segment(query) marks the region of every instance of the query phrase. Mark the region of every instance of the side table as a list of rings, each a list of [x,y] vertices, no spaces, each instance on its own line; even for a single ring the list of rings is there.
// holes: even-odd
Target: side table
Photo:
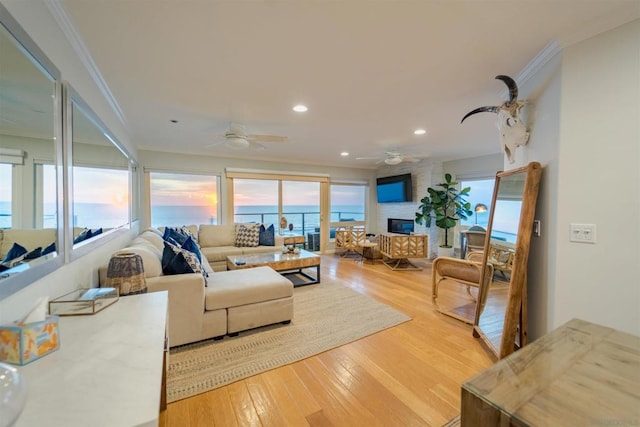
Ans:
[[[361,244],[360,243],[361,251],[361,260],[363,263],[365,259],[369,260],[372,264],[375,264],[375,250],[379,244],[375,243],[366,242]]]
[[[640,338],[617,330],[578,319],[574,319],[496,363],[462,385],[461,426],[527,426],[531,425],[550,426],[579,426],[638,425],[640,421],[640,373],[639,366]]]
[[[305,250],[306,248],[306,244],[305,237],[302,235],[291,233],[283,233],[284,243],[286,245],[302,245]]]

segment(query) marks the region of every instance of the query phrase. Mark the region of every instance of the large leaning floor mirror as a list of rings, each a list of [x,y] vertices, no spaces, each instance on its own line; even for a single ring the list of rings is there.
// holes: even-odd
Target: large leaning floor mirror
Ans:
[[[59,267],[64,262],[64,249],[62,243],[62,150],[60,117],[62,105],[60,86],[60,72],[26,34],[0,3],[0,299],[5,298]]]
[[[496,177],[489,221],[487,230],[483,263],[493,265],[493,279],[482,278],[477,301],[474,325],[474,336],[481,338],[498,359],[502,359],[517,349],[525,345],[527,340],[527,267],[530,243],[533,230],[534,217],[541,174],[541,165],[535,161],[524,167],[498,173]]]

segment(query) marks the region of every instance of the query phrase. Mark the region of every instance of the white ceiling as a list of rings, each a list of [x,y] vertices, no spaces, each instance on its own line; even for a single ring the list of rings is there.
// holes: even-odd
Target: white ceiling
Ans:
[[[381,156],[389,149],[446,161],[500,152],[494,114],[482,113],[459,124],[465,113],[479,106],[502,104],[506,95],[504,84],[493,77],[502,73],[517,78],[530,61],[552,41],[563,47],[640,16],[639,0],[380,1],[333,1],[95,0],[60,0],[124,114],[125,123],[137,148],[235,157],[357,167],[376,167],[376,160],[355,160],[362,156]],[[288,136],[290,143],[266,143],[267,150],[234,150],[221,145],[207,149],[232,122],[244,124],[248,133]],[[291,110],[296,103],[306,103],[310,110],[302,115]],[[427,128],[427,134],[419,137],[412,134],[415,128]],[[341,158],[340,151],[349,151],[350,157]]]

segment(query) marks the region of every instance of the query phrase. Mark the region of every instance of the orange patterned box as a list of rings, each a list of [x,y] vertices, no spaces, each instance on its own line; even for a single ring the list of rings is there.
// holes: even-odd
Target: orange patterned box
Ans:
[[[25,324],[5,325],[0,327],[0,361],[6,362],[19,365],[25,365],[42,357],[58,349],[60,344],[59,331],[59,316],[51,315],[42,321]]]

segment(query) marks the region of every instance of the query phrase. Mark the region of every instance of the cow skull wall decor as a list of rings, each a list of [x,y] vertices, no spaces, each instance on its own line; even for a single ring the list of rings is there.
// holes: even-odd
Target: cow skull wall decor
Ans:
[[[497,113],[498,118],[497,126],[500,133],[501,143],[509,163],[514,163],[515,151],[517,147],[527,144],[529,137],[529,133],[524,122],[519,116],[519,112],[526,102],[517,101],[518,93],[518,88],[514,80],[508,76],[502,75],[494,77],[504,82],[507,86],[509,90],[509,100],[498,106],[486,106],[475,109],[466,114],[462,119],[461,124],[467,117],[480,112],[490,112]]]

